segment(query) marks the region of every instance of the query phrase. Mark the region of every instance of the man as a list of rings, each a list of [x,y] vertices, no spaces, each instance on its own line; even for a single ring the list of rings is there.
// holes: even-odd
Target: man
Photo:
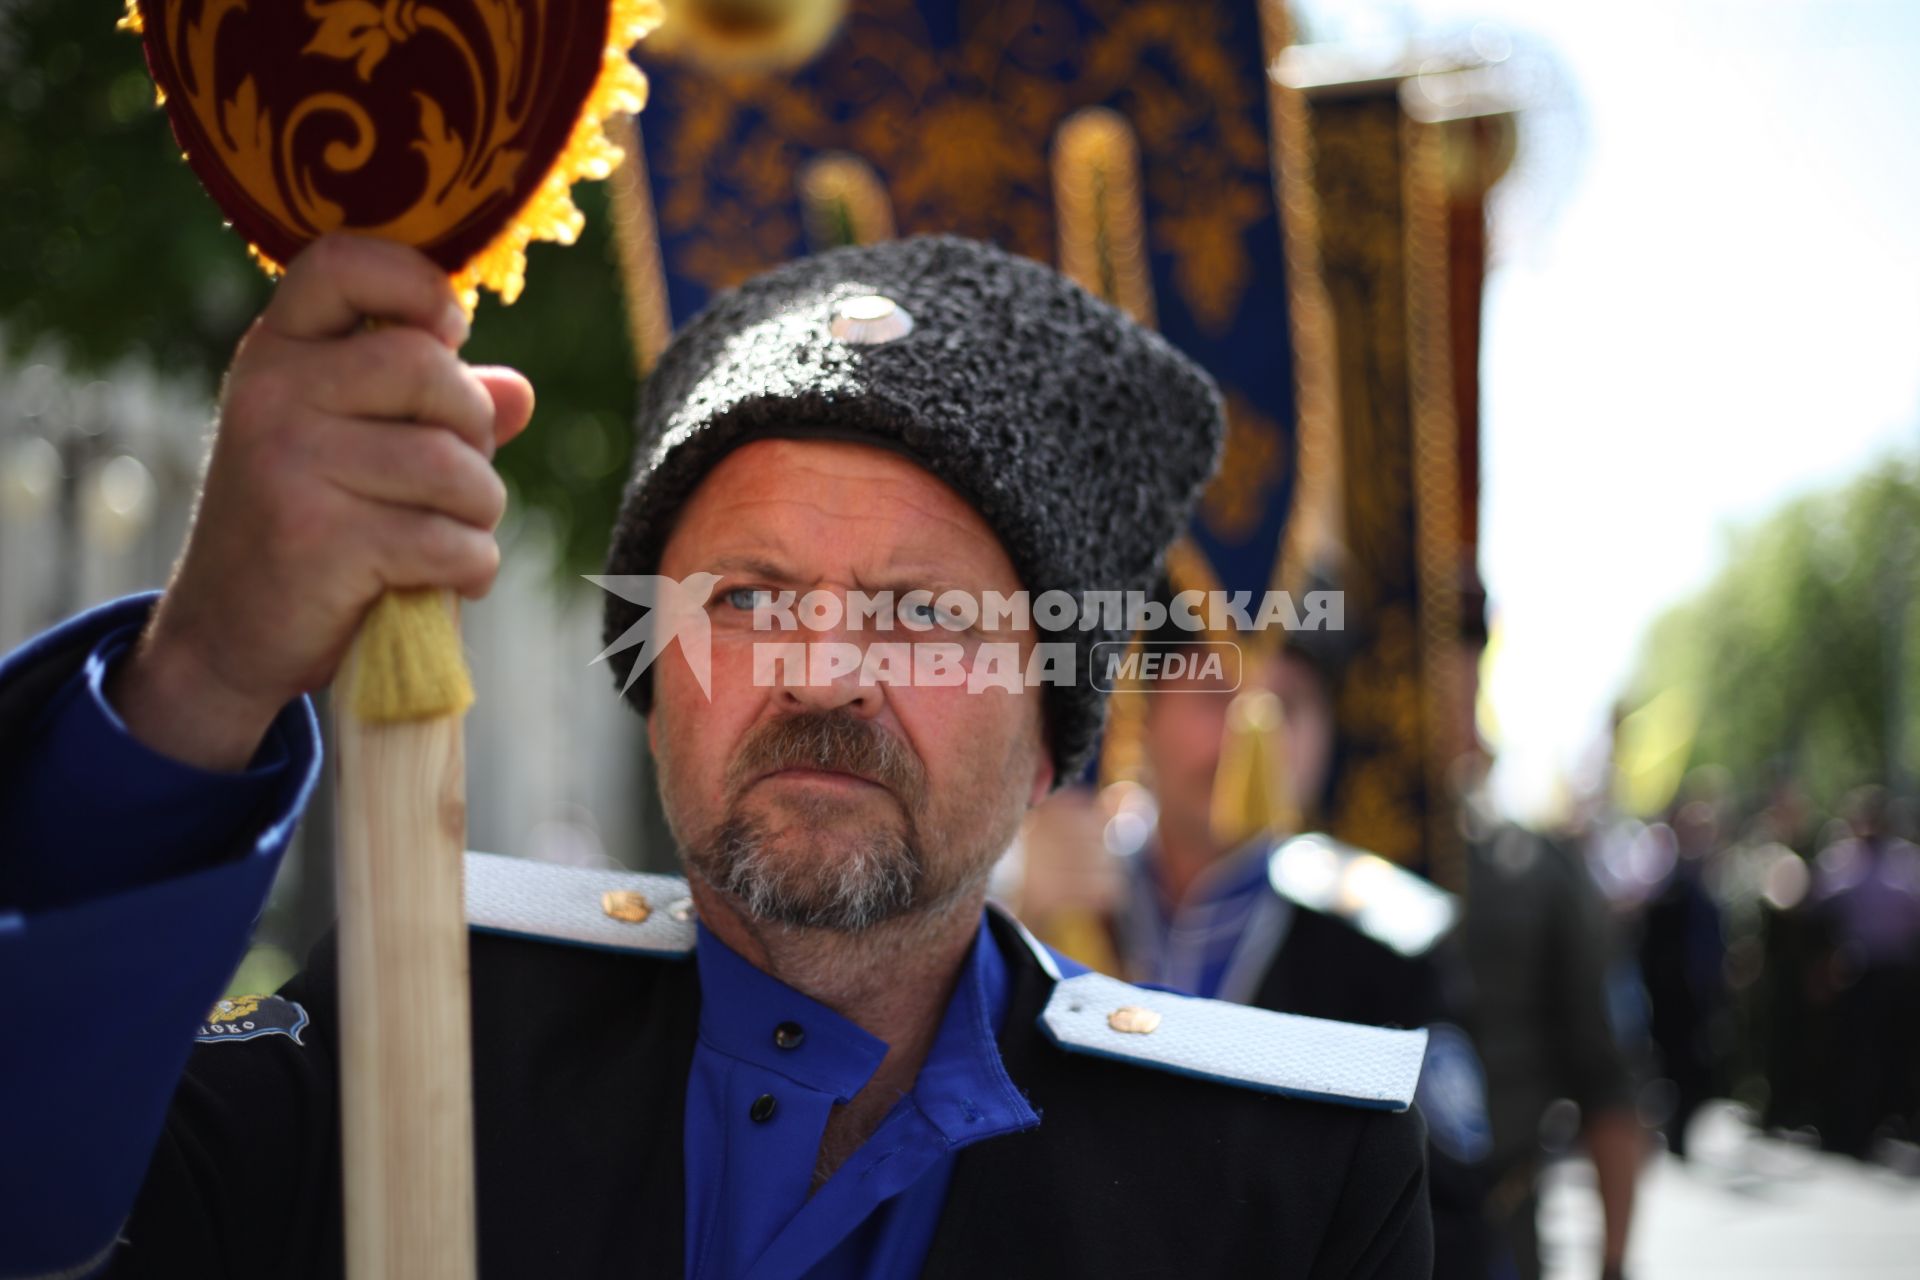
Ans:
[[[1357,924],[1364,902],[1300,902],[1275,857],[1281,837],[1310,828],[1305,814],[1317,813],[1332,761],[1334,728],[1329,697],[1316,665],[1296,646],[1269,649],[1264,639],[1244,635],[1220,673],[1146,683],[1140,754],[1155,807],[1154,833],[1130,867],[1130,890],[1118,926],[1130,974],[1194,994],[1344,1020],[1419,1026],[1439,1015],[1441,974],[1429,955],[1452,916],[1452,900],[1432,886],[1374,862],[1394,886],[1425,890],[1407,901],[1419,916],[1412,936],[1380,933],[1388,921],[1378,909],[1366,919],[1376,927],[1373,937]],[[1260,729],[1279,758],[1284,795],[1259,807],[1292,814],[1279,831],[1224,829],[1215,808],[1228,739],[1249,729],[1229,729],[1230,707],[1263,693],[1276,721]],[[1147,643],[1155,649],[1218,650],[1203,638],[1162,628]]]
[[[1606,997],[1607,942],[1603,906],[1579,855],[1535,833],[1468,810],[1468,906],[1461,933],[1474,993],[1469,1030],[1486,1063],[1490,1102],[1492,1207],[1510,1263],[1499,1274],[1533,1280],[1542,1274],[1537,1220],[1542,1120],[1556,1099],[1569,1098],[1579,1106],[1582,1139],[1595,1169],[1604,1218],[1601,1276],[1613,1280],[1624,1275],[1627,1243],[1644,1141],[1627,1066],[1608,1016]]]
[[[1272,647],[1247,634],[1218,677],[1147,683],[1140,749],[1156,812],[1154,833],[1128,867],[1116,932],[1127,973],[1136,980],[1276,1011],[1376,1025],[1432,1028],[1418,1102],[1431,1133],[1430,1170],[1438,1276],[1484,1279],[1491,1263],[1481,1164],[1488,1146],[1485,1083],[1477,1057],[1463,1031],[1447,1022],[1458,987],[1440,947],[1456,913],[1451,897],[1412,873],[1314,834],[1287,840],[1294,831],[1223,832],[1215,811],[1224,745],[1232,734],[1229,709],[1236,697],[1268,695],[1280,719],[1265,729],[1281,759],[1286,794],[1272,807],[1298,815],[1320,813],[1333,759],[1334,721],[1325,672],[1338,636],[1305,630]],[[1156,632],[1147,644],[1197,653],[1221,647],[1170,627]]]
[[[1458,933],[1472,987],[1468,1030],[1485,1064],[1491,1102],[1490,1205],[1502,1242],[1501,1279],[1534,1280],[1542,1274],[1537,1220],[1542,1120],[1556,1099],[1569,1098],[1579,1107],[1582,1140],[1593,1166],[1603,1213],[1601,1280],[1622,1280],[1644,1141],[1629,1069],[1608,1010],[1609,936],[1604,904],[1580,853],[1494,815],[1485,786],[1492,761],[1476,724],[1480,660],[1488,640],[1486,595],[1475,574],[1462,592],[1462,627],[1455,646],[1458,697],[1451,719],[1462,828],[1467,844],[1467,909]]]
[[[985,877],[1026,808],[1087,761],[1104,709],[1090,682],[980,687],[768,666],[759,620],[790,591],[840,600],[888,589],[907,597],[1128,588],[1149,578],[1219,450],[1221,414],[1211,383],[1162,341],[1044,268],[968,241],[928,239],[832,253],[775,271],[712,305],[663,355],[641,400],[637,470],[613,539],[609,574],[707,582],[708,671],[680,644],[628,684],[647,721],[688,882],[470,860],[479,1259],[490,1276],[1426,1275],[1430,1248],[1418,1115],[1405,1111],[1421,1037],[1276,1018],[1071,973],[983,904]],[[0,668],[5,859],[0,869],[0,1026],[0,1273],[325,1274],[341,1265],[334,960],[327,945],[280,994],[205,1010],[238,956],[318,764],[307,693],[329,679],[362,612],[386,587],[451,586],[478,595],[493,575],[501,491],[485,459],[527,420],[531,391],[516,374],[461,365],[462,320],[428,261],[387,245],[331,238],[301,255],[235,358],[197,522],[166,594],[106,607],[44,636]],[[1032,625],[949,627],[964,658],[1002,641],[1033,652]],[[870,638],[842,616],[810,639],[863,648]],[[627,637],[639,610],[615,600],[608,638]],[[1096,627],[1072,634],[1079,655],[1104,637]]]
[[[1844,800],[1849,835],[1820,851],[1810,905],[1826,959],[1817,982],[1826,1007],[1831,1055],[1821,1132],[1826,1147],[1864,1159],[1880,1158],[1885,1140],[1912,1140],[1911,1125],[1920,1120],[1920,1037],[1912,1013],[1920,1004],[1920,851],[1901,834],[1884,788],[1870,786],[1857,789]]]
[[[1712,885],[1724,881],[1726,798],[1711,795],[1710,772],[1700,771],[1686,782],[1669,815],[1676,856],[1663,882],[1658,884],[1642,910],[1637,952],[1647,1009],[1649,1037],[1657,1056],[1659,1077],[1670,1091],[1672,1104],[1660,1121],[1669,1153],[1679,1160],[1688,1158],[1688,1138],[1694,1116],[1713,1098],[1721,1095],[1728,1030],[1727,940],[1722,906]],[[1697,785],[1702,795],[1687,798]]]

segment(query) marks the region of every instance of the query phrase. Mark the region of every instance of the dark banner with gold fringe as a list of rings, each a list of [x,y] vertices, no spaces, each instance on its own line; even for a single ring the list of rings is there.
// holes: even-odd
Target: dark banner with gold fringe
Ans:
[[[1483,237],[1461,245],[1459,183],[1449,181],[1449,149],[1475,136],[1409,108],[1418,81],[1402,75],[1315,75],[1310,58],[1289,57],[1279,76],[1299,104],[1318,205],[1320,285],[1324,288],[1332,350],[1331,489],[1339,515],[1329,542],[1353,631],[1335,692],[1340,755],[1327,825],[1341,838],[1422,870],[1448,889],[1464,887],[1453,768],[1474,742],[1462,589],[1475,583],[1471,502],[1477,475],[1477,368],[1458,359],[1463,350],[1477,354]],[[1484,183],[1472,197],[1471,217],[1483,218]],[[1474,270],[1471,280],[1450,277],[1465,264]]]

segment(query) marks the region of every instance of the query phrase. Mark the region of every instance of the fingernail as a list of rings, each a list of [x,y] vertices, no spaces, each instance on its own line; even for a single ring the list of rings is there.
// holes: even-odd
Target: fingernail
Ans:
[[[456,348],[463,345],[470,335],[470,321],[464,310],[456,300],[448,303],[439,327]]]

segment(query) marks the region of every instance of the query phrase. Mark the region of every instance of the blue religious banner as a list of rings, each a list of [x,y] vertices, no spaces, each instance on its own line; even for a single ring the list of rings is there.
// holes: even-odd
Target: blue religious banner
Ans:
[[[1052,264],[1161,332],[1218,379],[1231,419],[1225,462],[1172,566],[1182,587],[1263,590],[1275,581],[1293,485],[1294,377],[1282,229],[1275,197],[1273,86],[1265,70],[1285,39],[1281,6],[1257,0],[682,0],[639,55],[654,88],[643,122],[644,179],[628,181],[622,248],[643,360],[716,291],[802,252],[902,235],[943,231],[981,238]]]

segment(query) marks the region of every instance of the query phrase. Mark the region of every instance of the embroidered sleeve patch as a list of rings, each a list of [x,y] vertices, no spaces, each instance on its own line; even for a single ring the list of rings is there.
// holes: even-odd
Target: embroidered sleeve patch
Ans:
[[[274,995],[243,995],[224,998],[215,1005],[195,1035],[196,1042],[209,1042],[250,1039],[266,1035],[283,1034],[301,1045],[300,1032],[308,1024],[308,1014],[300,1004]]]

